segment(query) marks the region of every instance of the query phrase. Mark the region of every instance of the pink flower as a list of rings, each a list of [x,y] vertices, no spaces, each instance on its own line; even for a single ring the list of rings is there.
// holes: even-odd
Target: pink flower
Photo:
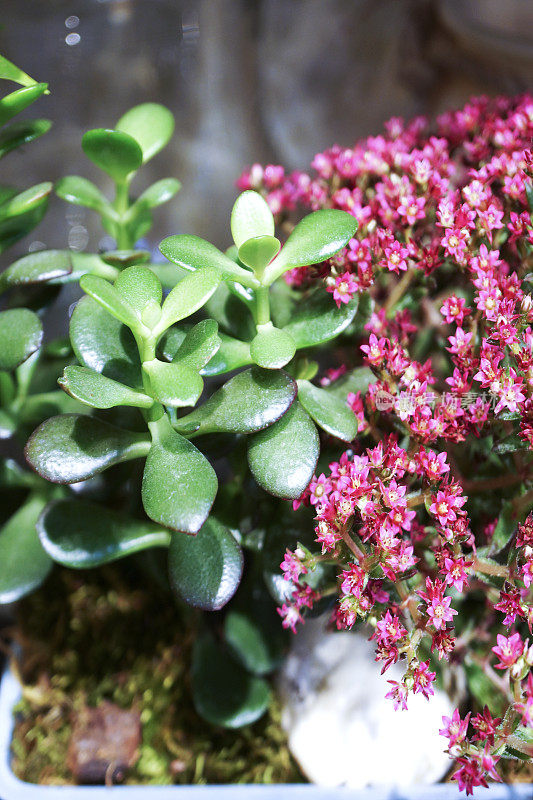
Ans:
[[[357,284],[351,273],[345,272],[344,274],[336,277],[333,286],[327,286],[326,290],[332,294],[338,308],[340,308],[342,303],[346,304],[350,302],[357,291]]]
[[[413,689],[414,693],[422,693],[427,699],[434,694],[433,686],[432,685],[436,677],[436,672],[429,672],[429,661],[419,663],[413,670],[412,676],[413,678]]]
[[[506,669],[514,665],[518,659],[522,654],[524,649],[524,645],[519,633],[514,633],[509,638],[501,634],[497,634],[497,645],[491,649],[500,660],[496,665],[496,669]]]
[[[458,325],[462,325],[465,316],[470,314],[470,309],[466,307],[466,302],[463,298],[452,295],[447,298],[444,301],[440,311],[448,324],[455,322]]]
[[[470,717],[470,711],[466,716],[464,720],[461,719],[458,709],[455,709],[451,718],[444,716],[442,718],[444,726],[443,728],[439,730],[439,734],[449,740],[448,745],[451,748],[465,740]]]

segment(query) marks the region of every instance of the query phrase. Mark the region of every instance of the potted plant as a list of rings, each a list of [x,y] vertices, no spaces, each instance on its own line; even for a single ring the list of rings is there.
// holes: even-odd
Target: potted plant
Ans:
[[[391,120],[385,134],[344,150],[336,147],[314,158],[315,176],[256,165],[242,176],[230,223],[234,244],[226,253],[193,235],[168,236],[159,247],[169,264],[155,264],[134,246],[150,225],[151,209],[180,188],[168,178],[131,201],[130,184],[138,168],[167,142],[173,127],[167,111],[150,103],[128,111],[113,129],[88,132],[83,149],[117,184],[113,203],[84,178],[67,177],[55,189],[62,198],[96,209],[120,249],[108,254],[70,256],[61,276],[47,274],[58,255],[44,256],[30,274],[44,283],[77,279],[84,294],[69,319],[70,345],[54,346],[51,355],[65,362],[52,414],[35,402],[41,416],[24,449],[31,473],[7,461],[3,485],[23,490],[25,549],[12,517],[0,532],[0,547],[15,569],[1,575],[8,600],[23,596],[44,580],[52,561],[72,570],[94,569],[127,557],[122,575],[178,599],[183,628],[189,637],[190,687],[196,711],[218,731],[258,720],[270,704],[268,675],[284,651],[272,627],[272,599],[279,603],[280,624],[294,630],[307,614],[325,614],[338,629],[364,628],[372,638],[384,672],[396,662],[405,668],[388,692],[392,702],[404,708],[411,694],[432,695],[435,683],[460,666],[466,677],[469,703],[442,722],[457,782],[466,792],[511,775],[506,761],[529,761],[533,752],[531,650],[529,643],[532,529],[529,463],[533,307],[529,288],[531,249],[531,98],[478,100],[436,122]],[[25,424],[33,379],[25,363],[15,367],[20,394],[8,393],[10,418]],[[71,609],[102,591],[84,579],[57,590]],[[5,287],[24,282],[28,261],[7,267]],[[418,796],[456,796],[457,789],[442,785]],[[141,714],[147,723],[153,697],[147,689]],[[13,700],[13,683],[4,682],[4,699]],[[95,616],[96,605],[87,605],[84,618]],[[497,785],[491,796],[506,796]]]

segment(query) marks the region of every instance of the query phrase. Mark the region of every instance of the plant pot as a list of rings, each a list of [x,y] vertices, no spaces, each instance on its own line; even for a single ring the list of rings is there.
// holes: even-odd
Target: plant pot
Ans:
[[[379,787],[356,791],[341,789],[327,789],[309,785],[294,784],[290,785],[162,786],[51,786],[41,786],[24,782],[15,777],[10,766],[10,749],[14,722],[13,708],[20,698],[20,685],[11,670],[7,667],[0,683],[0,800],[83,800],[103,800],[111,797],[132,800],[147,800],[153,797],[157,800],[228,800],[235,798],[250,800],[316,800],[365,800],[457,800],[463,796],[453,784],[413,787],[400,789]],[[533,796],[533,784],[499,785],[495,784],[486,789],[476,789],[475,800],[531,800]]]

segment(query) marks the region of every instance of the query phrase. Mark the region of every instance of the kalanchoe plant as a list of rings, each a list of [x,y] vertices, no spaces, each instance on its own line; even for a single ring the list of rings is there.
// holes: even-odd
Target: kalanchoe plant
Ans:
[[[359,435],[349,450],[326,461],[295,505],[310,505],[316,514],[315,542],[287,550],[282,566],[291,594],[279,609],[285,626],[294,629],[308,610],[332,600],[332,623],[342,630],[367,624],[383,671],[397,661],[406,667],[402,681],[391,681],[388,695],[397,708],[406,708],[413,692],[430,697],[439,674],[462,665],[469,689],[470,710],[444,719],[441,731],[457,764],[452,778],[468,793],[489,780],[499,780],[505,758],[533,758],[533,649],[530,638],[533,620],[533,495],[532,472],[533,423],[532,170],[533,97],[511,98],[475,98],[463,110],[443,115],[434,127],[421,117],[408,125],[393,118],[385,133],[347,149],[333,148],[314,157],[314,176],[298,173],[286,177],[281,167],[256,165],[241,178],[240,186],[260,190],[286,226],[295,207],[346,209],[361,222],[358,232],[345,249],[313,270],[297,269],[288,276],[293,286],[323,286],[337,307],[358,294],[370,296],[374,310],[365,326],[368,338],[357,338],[321,380],[346,398],[359,419]]]

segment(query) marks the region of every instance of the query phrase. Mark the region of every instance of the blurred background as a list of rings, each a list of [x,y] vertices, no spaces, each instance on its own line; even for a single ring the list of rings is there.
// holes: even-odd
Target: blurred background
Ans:
[[[393,115],[435,114],[463,103],[473,94],[516,93],[533,88],[533,0],[287,0],[3,0],[0,51],[35,78],[50,83],[51,94],[32,107],[30,116],[43,116],[53,120],[53,131],[27,148],[23,156],[14,153],[3,165],[2,182],[28,185],[77,173],[102,183],[102,176],[83,155],[80,145],[83,132],[92,127],[111,127],[128,107],[147,100],[165,103],[176,116],[176,134],[171,144],[142,171],[145,184],[164,176],[177,176],[184,185],[177,199],[158,210],[150,244],[154,245],[168,233],[194,232],[224,247],[228,245],[228,215],[236,193],[234,184],[243,167],[255,162],[280,163],[289,169],[306,168],[315,153],[336,142],[347,147],[360,137],[381,132],[383,122]],[[54,199],[43,224],[7,258],[42,246],[88,250],[108,247],[92,213]],[[145,185],[133,184],[135,193]]]

